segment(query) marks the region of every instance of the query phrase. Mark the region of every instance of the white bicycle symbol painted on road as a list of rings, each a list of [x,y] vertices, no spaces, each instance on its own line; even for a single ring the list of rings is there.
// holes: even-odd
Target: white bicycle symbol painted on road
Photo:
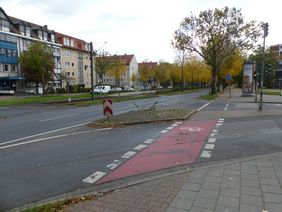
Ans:
[[[205,130],[204,128],[196,127],[181,127],[180,130],[192,132],[199,132]]]

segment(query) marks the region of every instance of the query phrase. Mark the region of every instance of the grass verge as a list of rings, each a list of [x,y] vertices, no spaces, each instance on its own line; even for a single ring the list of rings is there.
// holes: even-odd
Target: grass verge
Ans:
[[[199,99],[206,100],[215,100],[218,96],[219,95],[215,95],[207,94],[208,95],[203,95],[199,96]]]
[[[97,199],[97,196],[95,195],[90,195],[88,196],[84,196],[76,198],[66,200],[58,201],[46,204],[39,206],[32,207],[27,209],[20,210],[20,212],[50,212],[61,211],[65,211],[64,209],[68,206],[74,204],[80,203],[82,202],[89,201]]]

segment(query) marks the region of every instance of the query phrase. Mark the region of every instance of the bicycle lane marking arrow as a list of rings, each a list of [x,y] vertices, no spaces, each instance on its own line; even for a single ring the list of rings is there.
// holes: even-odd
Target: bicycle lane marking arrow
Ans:
[[[98,184],[111,181],[122,178],[135,175],[158,170],[172,167],[180,165],[191,164],[196,161],[196,160],[199,155],[205,141],[213,129],[215,125],[217,120],[207,120],[203,121],[188,121],[181,124],[165,134],[152,144],[123,164],[96,182]]]

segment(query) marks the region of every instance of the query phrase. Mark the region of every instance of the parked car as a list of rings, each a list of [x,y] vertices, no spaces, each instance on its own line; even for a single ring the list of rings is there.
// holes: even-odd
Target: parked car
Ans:
[[[128,87],[127,86],[123,87],[123,90],[126,91],[134,91],[134,90],[132,87]]]
[[[122,88],[118,87],[112,87],[114,88],[110,89],[110,92],[118,92],[123,91]]]
[[[99,86],[96,86],[94,89],[93,93],[104,94],[105,93],[109,93],[111,89],[111,86],[107,85],[103,85]],[[90,90],[90,93],[92,93],[92,90]]]

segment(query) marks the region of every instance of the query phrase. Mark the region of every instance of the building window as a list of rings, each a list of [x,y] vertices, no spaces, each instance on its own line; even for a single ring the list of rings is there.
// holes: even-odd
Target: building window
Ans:
[[[55,42],[55,35],[53,34],[51,34],[51,41],[54,42]]]
[[[0,63],[0,72],[3,72],[3,65],[4,64]]]
[[[20,32],[21,35],[25,35],[25,27],[22,25],[19,26]]]
[[[65,62],[65,66],[68,67],[70,66],[70,62]]]
[[[71,47],[74,47],[74,40],[71,40]]]
[[[9,71],[9,65],[8,64],[4,64],[4,71],[7,72]]]
[[[26,36],[30,37],[31,35],[31,29],[28,27],[26,27]]]
[[[43,38],[46,42],[48,40],[48,36],[47,32],[44,32],[44,38]]]
[[[43,40],[43,35],[41,29],[40,31],[39,29],[38,34],[39,39]]]
[[[70,39],[65,37],[64,38],[64,45],[70,46]]]
[[[12,72],[17,72],[17,66],[16,65],[12,65]]]
[[[85,65],[84,68],[84,70],[87,70],[88,69],[88,65]]]
[[[69,51],[65,51],[65,56],[67,57],[71,57],[71,52]]]
[[[74,67],[74,63],[72,63],[72,67]]]
[[[0,19],[0,29],[4,31],[9,31],[9,28],[10,26],[8,21],[3,19]]]
[[[72,76],[74,76],[74,72],[72,72]]]

